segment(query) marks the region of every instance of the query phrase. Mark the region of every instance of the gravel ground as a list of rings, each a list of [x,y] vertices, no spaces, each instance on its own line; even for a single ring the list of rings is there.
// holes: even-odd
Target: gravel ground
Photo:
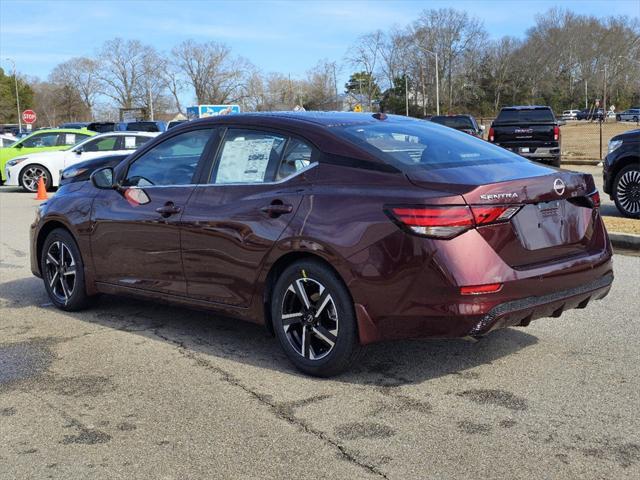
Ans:
[[[571,310],[558,319],[541,319],[526,328],[503,329],[476,343],[468,341],[404,341],[371,346],[355,371],[328,381],[302,376],[290,367],[276,343],[262,328],[209,314],[113,297],[102,297],[92,310],[70,314],[51,308],[42,285],[28,270],[27,233],[36,203],[31,196],[0,189],[0,199],[0,479],[152,478],[156,479],[375,478],[402,479],[631,479],[640,477],[639,361],[640,355],[639,297],[640,257],[619,255],[615,259],[616,279],[610,295],[584,310]]]

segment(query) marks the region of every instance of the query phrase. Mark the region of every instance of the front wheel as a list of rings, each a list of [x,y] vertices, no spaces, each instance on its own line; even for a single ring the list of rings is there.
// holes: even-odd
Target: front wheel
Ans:
[[[52,185],[52,179],[49,170],[44,166],[36,164],[25,166],[20,173],[19,178],[20,184],[25,191],[34,193],[37,192],[39,179],[43,178],[46,191],[50,190]]]
[[[619,211],[626,216],[632,218],[640,219],[640,165],[635,164],[624,167],[616,176],[613,185],[613,194],[615,203]]]
[[[285,269],[276,282],[271,299],[271,311],[274,330],[281,346],[292,363],[300,370],[311,375],[325,377],[336,375],[344,371],[357,359],[362,348],[359,343],[353,303],[345,285],[332,269],[321,262],[313,260],[303,260],[294,263]]]
[[[75,311],[83,309],[88,303],[88,297],[85,287],[84,266],[80,251],[75,241],[69,232],[63,229],[54,229],[47,237],[42,248],[40,262],[42,276],[46,290],[52,302],[57,308],[68,311]]]

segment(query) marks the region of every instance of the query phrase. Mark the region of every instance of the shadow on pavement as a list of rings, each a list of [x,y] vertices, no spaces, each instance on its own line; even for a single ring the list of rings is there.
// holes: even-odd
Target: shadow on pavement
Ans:
[[[150,340],[167,342],[179,348],[188,356],[195,354],[220,358],[261,368],[265,368],[293,376],[304,376],[292,367],[276,341],[264,327],[202,311],[196,311],[124,297],[100,296],[92,307],[85,311],[72,313],[55,310],[48,302],[41,280],[34,278],[23,278],[0,284],[0,306],[14,309],[38,307],[42,309],[42,315],[45,319],[48,312],[55,311],[57,315],[64,315],[80,321],[145,337]],[[536,343],[538,338],[519,329],[507,329],[492,333],[478,342],[459,339],[449,340],[417,340],[388,342],[368,346],[359,363],[348,372],[334,379],[346,383],[390,387],[419,383],[451,374],[473,377],[474,373],[464,371],[480,365],[486,365]]]

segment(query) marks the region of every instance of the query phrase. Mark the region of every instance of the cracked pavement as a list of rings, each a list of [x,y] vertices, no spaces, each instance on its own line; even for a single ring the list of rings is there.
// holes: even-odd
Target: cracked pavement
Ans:
[[[477,343],[463,340],[405,341],[370,346],[353,372],[326,381],[303,376],[292,368],[274,340],[262,327],[202,312],[103,295],[91,310],[69,314],[52,308],[40,280],[31,276],[28,266],[28,227],[37,204],[30,196],[2,186],[0,196],[0,478],[31,478],[286,479],[290,478],[401,479],[519,479],[544,478],[583,479],[636,478],[640,476],[639,364],[640,353],[639,300],[640,256],[615,255],[616,279],[610,296],[583,309],[567,312],[559,319],[541,319],[527,327],[499,331]]]

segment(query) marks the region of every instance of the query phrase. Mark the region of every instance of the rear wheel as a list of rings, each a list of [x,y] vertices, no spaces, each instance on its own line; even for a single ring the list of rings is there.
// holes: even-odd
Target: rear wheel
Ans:
[[[69,232],[63,229],[55,229],[47,236],[41,252],[40,265],[44,284],[50,299],[57,308],[68,311],[75,311],[85,308],[88,303],[88,296],[85,289],[84,266],[78,246]]]
[[[284,270],[277,281],[273,291],[271,307],[273,327],[280,344],[287,356],[298,369],[310,375],[325,377],[336,375],[347,369],[356,359],[362,348],[359,344],[353,303],[347,289],[341,280],[329,267],[318,261],[312,260],[302,260],[294,263]]]
[[[47,168],[41,165],[35,164],[25,166],[20,173],[19,180],[20,184],[25,191],[32,192],[37,192],[39,179],[43,178],[46,190],[50,190],[52,183],[51,174]]]
[[[628,217],[640,219],[640,165],[635,164],[626,166],[616,175],[613,186],[613,194],[615,203],[619,211],[624,215]]]

